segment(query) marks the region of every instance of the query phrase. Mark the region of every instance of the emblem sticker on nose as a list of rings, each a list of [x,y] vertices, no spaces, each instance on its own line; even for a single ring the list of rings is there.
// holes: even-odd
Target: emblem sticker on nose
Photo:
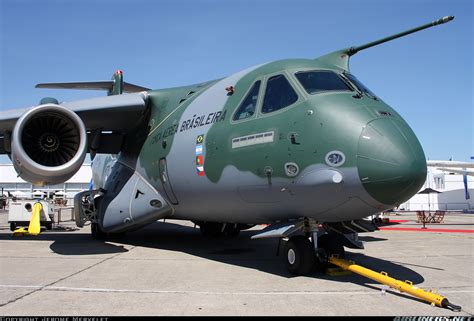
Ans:
[[[325,157],[325,160],[328,165],[334,167],[338,167],[342,165],[345,161],[345,154],[339,151],[332,151],[328,153],[327,153]]]

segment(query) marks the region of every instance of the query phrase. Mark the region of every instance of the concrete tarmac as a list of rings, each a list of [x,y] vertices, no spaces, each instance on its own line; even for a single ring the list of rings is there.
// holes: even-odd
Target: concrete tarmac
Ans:
[[[435,289],[453,303],[463,307],[460,313],[437,307],[406,294],[402,294],[355,274],[335,277],[320,273],[305,277],[295,277],[287,272],[282,256],[276,256],[279,241],[275,239],[249,240],[262,226],[241,233],[237,238],[204,238],[191,222],[167,220],[165,224],[161,221],[119,239],[103,242],[92,239],[89,226],[78,230],[72,222],[63,222],[52,231],[46,231],[38,236],[13,237],[8,225],[6,212],[0,212],[0,316],[106,316],[143,315],[198,316],[202,315],[263,316],[414,316],[474,316],[474,215],[462,214],[447,214],[443,224],[427,224],[428,232],[399,230],[383,230],[359,235],[365,243],[366,250],[346,249],[347,257],[368,268],[386,272],[397,279],[410,280],[417,286],[426,290]],[[403,222],[387,226],[391,228],[420,228],[413,213],[389,217]],[[464,230],[468,232],[429,232],[430,229]]]

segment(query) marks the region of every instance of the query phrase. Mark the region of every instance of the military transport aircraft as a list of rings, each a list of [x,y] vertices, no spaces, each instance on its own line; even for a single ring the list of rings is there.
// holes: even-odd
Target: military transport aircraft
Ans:
[[[8,154],[21,178],[40,186],[64,182],[78,170],[89,151],[92,161],[94,189],[77,194],[75,201],[76,224],[81,227],[90,222],[93,236],[101,238],[137,229],[165,217],[194,221],[205,235],[233,235],[256,224],[270,225],[252,238],[275,237],[289,239],[286,243],[286,265],[293,274],[302,275],[326,264],[328,255],[335,253],[344,255],[344,247],[364,248],[356,234],[376,229],[361,218],[398,206],[417,193],[425,181],[427,170],[424,152],[415,134],[399,114],[349,72],[349,57],[365,49],[452,20],[451,15],[410,30],[363,45],[340,50],[315,59],[289,59],[254,66],[222,79],[176,88],[152,90],[124,82],[122,73],[117,70],[111,81],[74,83],[38,84],[39,88],[100,89],[108,90],[109,96],[61,103],[52,98],[44,98],[38,106],[0,112],[0,153]]]

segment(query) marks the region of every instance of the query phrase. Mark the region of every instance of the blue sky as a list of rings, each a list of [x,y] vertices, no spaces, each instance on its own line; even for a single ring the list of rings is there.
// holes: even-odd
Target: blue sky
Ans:
[[[401,0],[393,1],[371,0],[354,1],[346,0],[331,1],[287,0],[235,0],[229,1],[207,0],[137,0],[0,0],[0,110],[35,105],[45,96],[52,96],[64,101],[104,95],[102,92],[35,89],[34,84],[42,82],[108,80],[116,69],[123,70],[126,81],[152,88],[174,87],[223,77],[254,65],[285,58],[314,58],[335,50],[361,44],[421,25],[446,15],[455,15],[454,21],[361,52],[351,59],[351,71],[373,91],[402,115],[417,135],[428,159],[452,159],[468,161],[470,156],[474,156],[473,69],[473,0]]]

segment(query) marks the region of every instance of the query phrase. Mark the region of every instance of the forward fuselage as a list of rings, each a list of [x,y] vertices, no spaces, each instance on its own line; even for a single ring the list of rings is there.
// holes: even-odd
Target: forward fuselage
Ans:
[[[250,68],[226,78],[198,85],[148,92],[148,104],[151,111],[148,124],[148,134],[139,154],[135,168],[136,172],[170,202],[174,210],[172,216],[179,219],[241,223],[263,223],[309,216],[321,222],[345,221],[364,217],[398,205],[418,191],[426,176],[426,163],[423,151],[414,133],[396,111],[381,100],[362,91],[344,75],[343,71],[319,61],[302,59],[279,61]],[[116,160],[102,155],[94,160],[94,182],[101,187],[106,186],[107,168]],[[330,89],[313,91],[309,88],[313,71],[329,72]],[[340,87],[339,80],[346,84],[347,88]]]

